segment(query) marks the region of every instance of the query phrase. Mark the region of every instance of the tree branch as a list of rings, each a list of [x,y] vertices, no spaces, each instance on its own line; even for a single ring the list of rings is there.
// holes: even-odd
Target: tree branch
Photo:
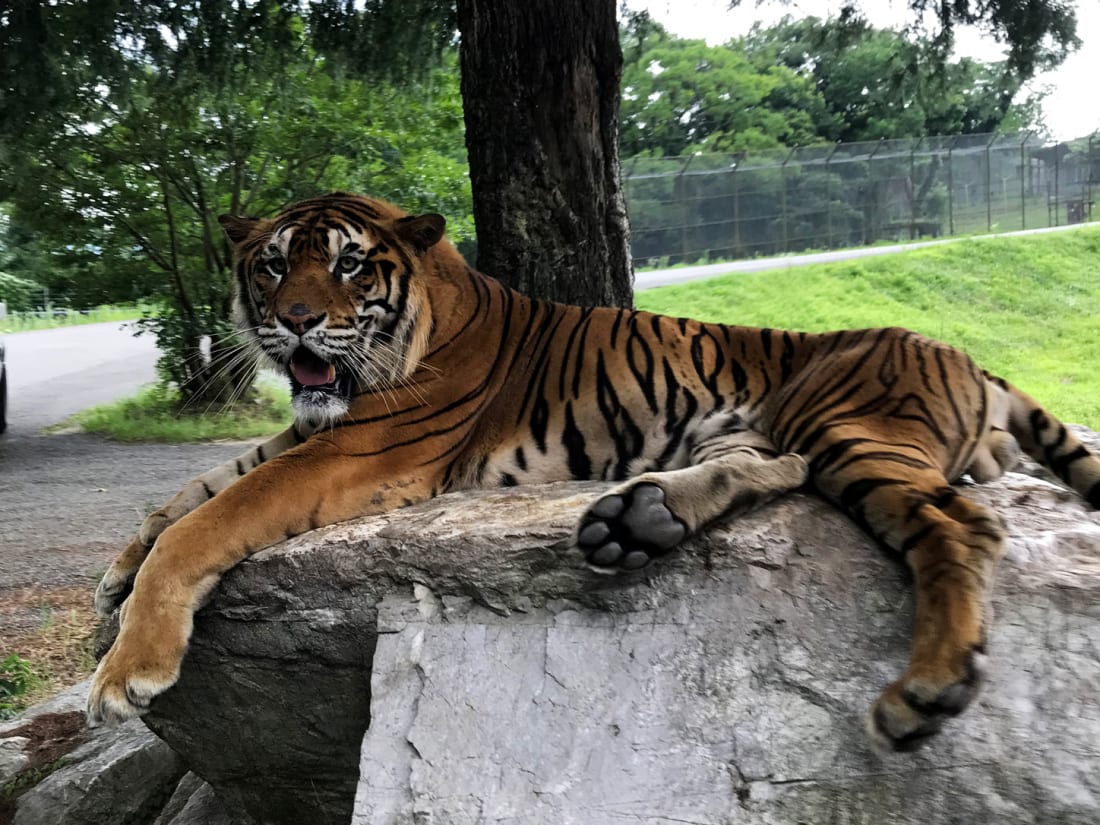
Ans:
[[[181,308],[188,319],[193,325],[196,319],[194,308],[182,279],[178,263],[178,244],[174,216],[171,206],[167,183],[163,175],[158,175],[163,201],[163,208],[166,216],[170,242],[171,267],[170,271],[177,291],[177,297]]]

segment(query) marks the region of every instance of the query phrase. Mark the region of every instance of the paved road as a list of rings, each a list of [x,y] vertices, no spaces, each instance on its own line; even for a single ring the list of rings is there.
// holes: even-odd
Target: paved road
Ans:
[[[75,434],[50,436],[0,437],[0,588],[42,584],[74,583],[97,568],[101,573],[107,559],[129,539],[147,512],[159,505],[193,475],[244,451],[248,445],[233,443],[194,445],[121,445],[96,436]],[[86,551],[92,551],[95,557],[79,558]]]
[[[154,380],[157,352],[151,337],[134,338],[128,324],[97,324],[5,336],[9,374],[9,429],[0,439],[0,598],[24,587],[51,588],[66,585],[94,586],[94,579],[135,530],[146,513],[176,491],[184,481],[212,465],[243,452],[245,446],[239,443],[202,445],[121,445],[96,436],[80,434],[41,436],[40,430],[87,406],[117,399]],[[24,628],[27,617],[0,612],[0,638]]]
[[[81,409],[130,395],[139,387],[155,380],[155,364],[158,354],[153,336],[133,336],[133,324],[103,323],[5,335],[9,388],[9,437],[20,438],[35,434],[44,427],[57,423]]]

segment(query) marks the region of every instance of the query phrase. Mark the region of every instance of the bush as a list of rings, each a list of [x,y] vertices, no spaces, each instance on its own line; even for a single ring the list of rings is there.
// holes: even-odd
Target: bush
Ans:
[[[0,302],[6,303],[8,311],[26,311],[32,308],[35,297],[42,294],[42,287],[37,283],[0,271]]]
[[[18,700],[32,689],[39,679],[29,662],[14,654],[10,654],[4,659],[0,661],[0,720],[10,718],[23,708]]]

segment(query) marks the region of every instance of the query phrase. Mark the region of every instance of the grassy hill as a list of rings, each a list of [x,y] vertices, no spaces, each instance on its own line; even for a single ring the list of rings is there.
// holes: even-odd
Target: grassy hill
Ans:
[[[1025,237],[977,239],[849,262],[807,266],[765,272],[724,276],[706,281],[637,292],[636,301],[640,309],[725,323],[816,331],[857,327],[904,326],[965,349],[982,367],[1009,380],[1038,399],[1061,419],[1100,429],[1100,237],[1100,227]]]

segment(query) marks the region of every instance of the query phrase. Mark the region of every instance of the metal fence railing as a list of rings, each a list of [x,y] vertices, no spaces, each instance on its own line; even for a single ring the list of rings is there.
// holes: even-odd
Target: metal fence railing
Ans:
[[[623,162],[635,265],[648,266],[733,259],[933,237],[985,233],[1061,225],[1092,220],[1094,188],[1100,187],[1100,134],[1067,143],[1044,144],[1030,133],[968,135],[811,146],[773,152],[706,154],[666,158],[636,157]]]

